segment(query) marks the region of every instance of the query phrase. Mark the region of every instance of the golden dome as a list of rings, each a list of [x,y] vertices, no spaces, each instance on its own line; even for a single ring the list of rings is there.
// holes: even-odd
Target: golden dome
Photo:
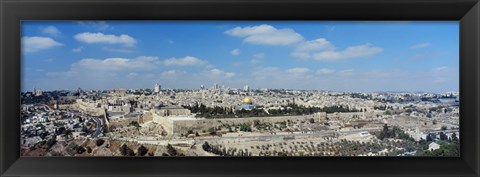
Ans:
[[[249,97],[245,97],[242,101],[243,103],[248,104],[249,104],[253,103],[253,100]]]

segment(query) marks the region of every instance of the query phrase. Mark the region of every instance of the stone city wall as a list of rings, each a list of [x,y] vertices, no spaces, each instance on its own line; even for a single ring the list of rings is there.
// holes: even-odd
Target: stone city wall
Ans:
[[[307,121],[312,118],[316,121],[321,121],[326,119],[326,113],[317,113],[313,115],[295,116],[286,116],[264,117],[236,118],[212,119],[206,119],[184,120],[176,120],[170,119],[166,117],[162,117],[154,115],[153,121],[157,122],[163,126],[169,135],[175,135],[186,134],[190,130],[197,132],[208,131],[209,128],[216,127],[224,125],[237,125],[247,123],[253,125],[254,121],[258,120],[262,123],[275,123],[285,121]]]
[[[66,109],[72,109],[80,111],[93,116],[99,116],[103,114],[104,113],[104,109],[96,107],[94,107],[91,105],[84,103],[80,103],[78,102],[73,104],[66,106],[68,105],[59,105],[60,110],[61,109],[65,108]]]
[[[174,131],[174,121],[171,119],[170,119],[153,114],[153,118],[152,120],[157,123],[158,123],[163,126],[163,129],[167,132],[167,136],[169,136],[173,135]]]
[[[110,125],[110,127],[115,127],[113,128],[119,127],[123,127],[128,125],[133,121],[138,121],[138,117],[127,117],[129,118],[124,118],[110,119],[109,123]]]
[[[143,123],[151,121],[153,121],[153,114],[151,112],[147,112],[142,115],[139,115],[138,117],[138,121],[139,123]]]

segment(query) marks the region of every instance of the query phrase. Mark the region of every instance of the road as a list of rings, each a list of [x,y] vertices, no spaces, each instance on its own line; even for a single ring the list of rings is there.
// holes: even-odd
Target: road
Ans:
[[[103,126],[102,122],[99,118],[95,117],[94,120],[96,121],[97,125],[97,127],[95,131],[92,135],[93,138],[95,138],[99,136],[103,131]]]
[[[346,131],[325,130],[321,131],[305,133],[302,133],[296,132],[292,134],[276,135],[258,135],[250,136],[246,135],[235,137],[219,137],[215,136],[205,137],[195,138],[198,140],[237,140],[242,139],[252,141],[258,141],[279,140],[284,140],[282,139],[286,137],[295,136],[296,138],[309,137],[319,137],[331,135],[337,133],[341,135],[349,134],[353,134],[371,130],[379,130],[382,128],[365,128],[363,129],[358,129]]]

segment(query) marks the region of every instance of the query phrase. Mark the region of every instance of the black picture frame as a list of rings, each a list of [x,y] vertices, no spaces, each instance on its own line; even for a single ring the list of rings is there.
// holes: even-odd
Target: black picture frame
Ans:
[[[479,128],[480,74],[480,4],[478,0],[263,0],[121,0],[114,1],[105,0],[0,0],[0,36],[1,42],[0,47],[0,176],[7,176],[480,176],[479,152],[480,146]],[[82,157],[20,157],[20,124],[18,119],[20,110],[20,24],[21,20],[374,20],[451,20],[460,22],[460,105],[461,157],[300,157]]]

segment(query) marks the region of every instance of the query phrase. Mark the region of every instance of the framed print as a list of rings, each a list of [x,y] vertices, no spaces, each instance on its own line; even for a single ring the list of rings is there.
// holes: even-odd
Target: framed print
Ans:
[[[478,1],[354,1],[151,1],[66,1],[2,1],[1,96],[1,176],[119,176],[171,176],[223,176],[227,175],[250,176],[268,175],[277,176],[430,176],[478,176],[478,126],[479,8]]]

